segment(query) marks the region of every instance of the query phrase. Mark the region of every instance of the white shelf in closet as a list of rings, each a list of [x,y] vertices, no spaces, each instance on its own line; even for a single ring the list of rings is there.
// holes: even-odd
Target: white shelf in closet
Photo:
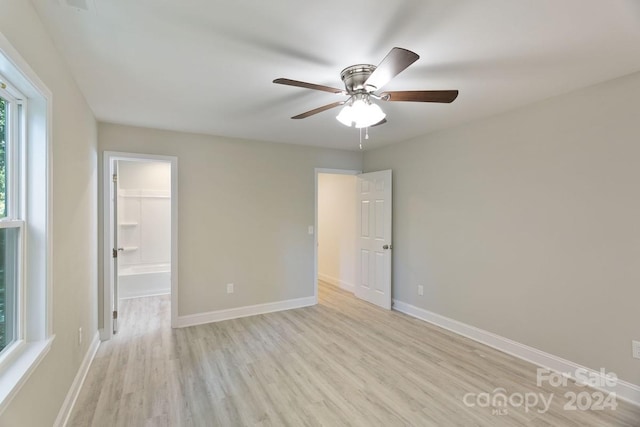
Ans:
[[[138,247],[134,247],[133,246],[129,247],[124,247],[121,249],[125,252],[134,251],[138,250]]]
[[[138,225],[138,223],[136,222],[128,222],[124,223],[120,223],[119,225],[122,227],[133,227]]]

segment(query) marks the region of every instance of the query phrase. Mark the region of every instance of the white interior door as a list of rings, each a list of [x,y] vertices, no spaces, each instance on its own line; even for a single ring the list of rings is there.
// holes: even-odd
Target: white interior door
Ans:
[[[358,205],[357,225],[358,235],[358,243],[356,296],[362,299],[387,309],[391,309],[391,287],[392,209],[392,170],[374,172],[358,175],[357,189]]]
[[[118,219],[118,161],[113,159],[112,170],[112,182],[111,186],[112,208],[111,216],[112,220],[112,250],[113,272],[112,276],[113,304],[113,320],[112,325],[114,334],[118,332],[118,320],[119,298],[118,278],[119,256],[121,252],[119,246]]]

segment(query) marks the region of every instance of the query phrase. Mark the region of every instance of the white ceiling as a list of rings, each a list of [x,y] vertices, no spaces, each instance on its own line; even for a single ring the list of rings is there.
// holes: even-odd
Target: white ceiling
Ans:
[[[458,89],[461,93],[453,104],[381,103],[389,123],[372,129],[368,147],[393,143],[490,115],[640,70],[640,0],[404,0],[334,0],[312,1],[290,0],[32,0],[63,55],[98,120],[119,123],[250,139],[352,149],[358,149],[358,131],[344,126],[334,119],[339,109],[327,111],[303,120],[290,120],[291,116],[345,98],[338,95],[272,84],[274,78],[283,77],[342,88],[339,73],[344,67],[358,63],[378,64],[394,45],[417,52],[421,58],[384,88],[390,90]],[[68,3],[87,6],[87,10],[72,8]]]

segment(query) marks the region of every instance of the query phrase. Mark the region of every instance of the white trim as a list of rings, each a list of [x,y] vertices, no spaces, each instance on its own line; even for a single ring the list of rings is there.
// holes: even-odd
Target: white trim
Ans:
[[[22,124],[24,142],[19,149],[22,164],[21,179],[29,184],[21,189],[21,217],[26,220],[22,249],[25,262],[22,272],[23,285],[18,299],[22,309],[20,321],[21,328],[19,335],[20,344],[6,360],[11,362],[3,364],[0,376],[0,414],[8,404],[48,352],[55,337],[53,333],[52,286],[53,280],[52,261],[53,257],[52,172],[52,150],[53,94],[9,41],[0,32],[0,72],[23,97],[23,113],[26,119]]]
[[[602,373],[585,367],[573,362],[501,336],[429,311],[394,299],[393,304],[393,309],[408,315],[438,326],[465,337],[536,365],[543,367],[570,377],[578,370],[586,370],[591,378],[602,379],[601,383],[606,384],[605,377]],[[593,387],[608,393],[616,392],[616,397],[634,405],[640,406],[640,386],[618,379],[614,387]]]
[[[349,292],[354,293],[355,291],[355,285],[331,276],[324,274],[318,272],[318,279],[333,285],[342,289]]]
[[[81,390],[93,360],[100,344],[100,337],[98,332],[96,332],[79,369],[61,407],[56,419],[53,425],[56,427],[61,426],[66,426],[79,394]]]
[[[153,162],[167,162],[171,164],[171,323],[172,327],[177,327],[178,311],[178,158],[174,156],[168,156],[147,154],[104,151],[103,156],[102,186],[103,190],[102,200],[103,204],[101,213],[103,222],[103,326],[100,330],[101,340],[108,340],[112,338],[113,334],[112,320],[113,294],[111,283],[111,249],[110,245],[111,227],[110,197],[111,169],[112,160],[127,160]]]
[[[293,299],[275,302],[214,311],[178,317],[176,327],[180,328],[227,320],[280,311],[301,308],[316,305],[318,300],[314,297],[305,297],[303,298]]]
[[[52,98],[52,93],[44,83],[20,54],[6,38],[1,32],[0,35],[0,51],[11,63],[14,68],[19,71],[22,77],[38,91],[41,96],[48,99]],[[25,81],[17,82],[15,81],[12,74],[5,69],[0,68],[0,73],[4,75],[10,79],[13,86],[19,86],[19,83],[23,83]],[[30,97],[34,96],[34,92],[26,91],[22,88],[19,89],[25,96]]]
[[[318,209],[318,175],[322,173],[325,174],[350,175],[358,175],[363,172],[360,170],[355,170],[323,168],[315,168],[314,171],[315,186],[314,209],[314,287],[314,297],[317,304],[318,298],[318,279],[319,275],[318,268]]]
[[[55,336],[51,336],[49,339],[28,343],[22,342],[19,347],[12,357],[11,365],[0,374],[0,415],[8,406],[12,400],[49,351]]]

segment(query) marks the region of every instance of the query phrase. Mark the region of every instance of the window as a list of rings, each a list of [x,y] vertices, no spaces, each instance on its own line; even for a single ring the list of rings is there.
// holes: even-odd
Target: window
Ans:
[[[3,411],[50,349],[53,339],[51,312],[52,285],[51,262],[51,188],[50,128],[52,107],[52,93],[0,32],[0,153],[0,414]]]
[[[22,238],[24,223],[20,206],[20,194],[23,187],[20,176],[21,167],[20,163],[21,125],[24,121],[22,117],[22,96],[16,91],[10,88],[4,83],[0,83],[0,354],[20,336],[19,311],[19,296],[21,292],[21,267],[24,263],[21,256]]]

